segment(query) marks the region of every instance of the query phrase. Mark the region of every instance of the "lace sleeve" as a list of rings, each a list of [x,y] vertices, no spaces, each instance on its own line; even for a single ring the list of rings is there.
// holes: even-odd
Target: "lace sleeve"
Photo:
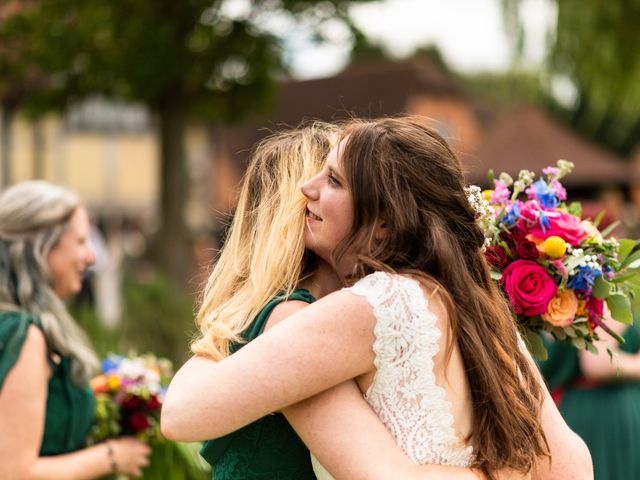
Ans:
[[[450,402],[445,398],[445,390],[436,384],[433,369],[435,356],[438,352],[441,333],[437,324],[437,319],[430,309],[418,282],[409,277],[381,272],[376,272],[361,280],[348,290],[365,298],[371,307],[376,320],[374,332],[376,338],[373,347],[375,358],[374,363],[377,370],[372,383],[365,395],[367,401],[390,431],[398,444],[414,462],[422,464],[428,463],[467,466],[473,462],[472,450],[458,438],[453,427]]]

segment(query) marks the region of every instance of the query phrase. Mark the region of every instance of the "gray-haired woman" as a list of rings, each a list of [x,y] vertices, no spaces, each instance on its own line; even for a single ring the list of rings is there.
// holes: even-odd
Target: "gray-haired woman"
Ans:
[[[122,473],[137,476],[148,462],[149,446],[135,438],[122,438],[85,448],[84,441],[92,423],[95,401],[87,380],[99,363],[85,335],[67,311],[64,300],[80,292],[83,273],[96,259],[88,239],[90,226],[88,214],[76,195],[66,189],[41,181],[27,181],[9,188],[0,195],[0,478],[43,479],[91,479],[111,473]]]

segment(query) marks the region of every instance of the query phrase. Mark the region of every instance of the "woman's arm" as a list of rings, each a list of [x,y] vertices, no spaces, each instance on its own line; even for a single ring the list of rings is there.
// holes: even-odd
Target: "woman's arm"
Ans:
[[[95,478],[112,473],[112,467],[106,444],[101,444],[72,453],[49,457],[38,457],[44,428],[48,378],[50,369],[47,360],[45,339],[41,331],[35,326],[30,326],[26,339],[17,362],[8,374],[0,395],[0,478],[11,478],[53,480],[59,479],[80,480]],[[139,476],[141,467],[147,464],[149,448],[140,441],[132,439],[118,439],[110,442],[120,472]]]
[[[619,347],[619,343],[611,336],[602,332],[600,340],[595,343],[598,349],[598,353],[584,352],[580,352],[580,365],[583,375],[587,378],[596,381],[612,381],[626,379],[640,380],[640,353],[629,353],[622,351]],[[609,311],[605,304],[604,310],[605,321],[610,328],[620,335],[624,333],[627,328],[634,328],[612,319]],[[607,348],[613,353],[613,358],[608,355]]]
[[[350,379],[373,370],[374,317],[371,308],[365,299],[346,291],[339,291],[327,296],[286,319],[229,357],[217,363],[200,357],[191,358],[174,376],[163,404],[161,424],[163,433],[169,438],[190,441],[220,437],[270,413],[291,405]]]
[[[324,467],[337,479],[343,478],[369,480],[396,478],[401,479],[475,480],[487,478],[482,473],[474,469],[439,465],[417,465],[411,461],[395,442],[392,436],[363,398],[361,393],[354,381],[348,381],[283,410],[284,415]],[[498,480],[523,480],[531,477],[528,475],[506,470],[498,472]]]

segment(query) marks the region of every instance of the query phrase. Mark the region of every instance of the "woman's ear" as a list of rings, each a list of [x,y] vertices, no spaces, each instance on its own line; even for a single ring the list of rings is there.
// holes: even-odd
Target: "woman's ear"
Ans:
[[[382,220],[378,220],[375,222],[374,233],[374,239],[379,242],[385,239],[387,235],[387,231],[388,233],[386,222]]]

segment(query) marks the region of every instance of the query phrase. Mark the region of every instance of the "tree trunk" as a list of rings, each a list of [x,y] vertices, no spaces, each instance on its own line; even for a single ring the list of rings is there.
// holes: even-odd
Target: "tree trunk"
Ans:
[[[0,127],[0,164],[1,168],[0,177],[0,190],[8,187],[11,183],[12,178],[11,165],[11,139],[11,129],[13,117],[13,110],[11,107],[3,106],[1,110]]]
[[[46,175],[44,159],[45,147],[45,140],[42,122],[39,118],[32,121],[32,142],[33,176],[37,179],[45,179]]]
[[[188,180],[186,169],[185,147],[186,111],[184,103],[177,97],[168,101],[159,108],[160,123],[161,164],[159,228],[156,240],[156,250],[158,263],[163,272],[167,275],[173,287],[181,291],[188,291],[189,276],[192,271],[192,257],[184,210],[188,192]]]

